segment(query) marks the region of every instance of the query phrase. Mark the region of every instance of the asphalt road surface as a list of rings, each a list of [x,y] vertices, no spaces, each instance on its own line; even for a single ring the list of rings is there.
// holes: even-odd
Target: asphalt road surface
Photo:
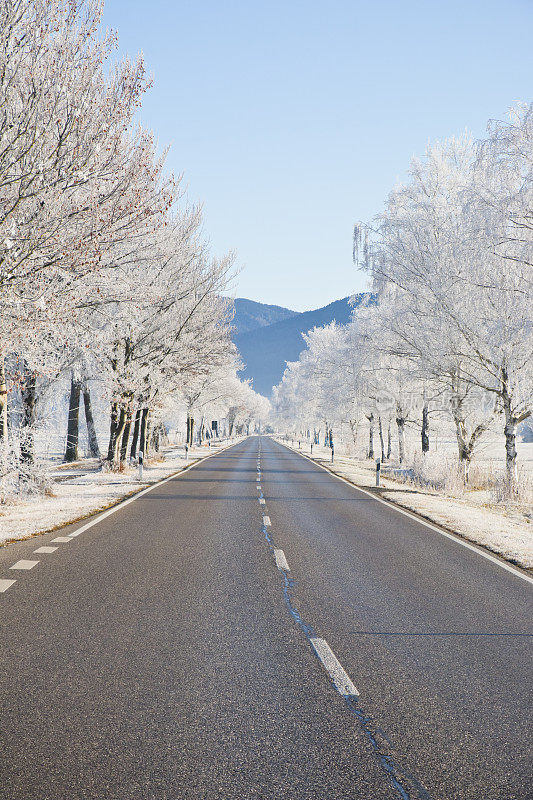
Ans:
[[[240,800],[265,799],[368,800],[523,800],[533,797],[531,761],[531,582],[350,486],[269,438],[252,437],[158,486],[89,528],[82,523],[0,549],[1,657],[0,796],[9,800]],[[29,569],[10,568],[20,562],[39,562]],[[35,553],[42,546],[56,550]]]

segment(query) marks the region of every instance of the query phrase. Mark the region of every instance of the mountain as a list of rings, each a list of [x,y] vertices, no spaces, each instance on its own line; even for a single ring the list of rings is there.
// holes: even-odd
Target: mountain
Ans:
[[[347,297],[315,310],[298,313],[275,306],[267,306],[251,301],[239,299],[241,303],[251,304],[242,306],[248,316],[242,315],[234,324],[237,330],[233,338],[245,365],[240,376],[245,379],[252,379],[254,390],[266,396],[270,396],[273,387],[281,381],[287,361],[296,361],[305,346],[302,335],[314,327],[326,325],[334,320],[340,324],[345,324],[350,320],[352,308]],[[284,312],[291,315],[265,325],[263,321],[266,317],[262,309],[275,309],[275,313]],[[369,296],[366,292],[356,296],[359,304]],[[245,329],[239,327],[239,320],[244,319]],[[251,317],[256,319],[255,327],[250,327],[253,323]]]
[[[235,312],[233,324],[238,334],[242,334],[260,327],[264,327],[275,323],[298,315],[298,312],[278,306],[264,304],[243,298],[236,298],[234,302],[235,308]]]

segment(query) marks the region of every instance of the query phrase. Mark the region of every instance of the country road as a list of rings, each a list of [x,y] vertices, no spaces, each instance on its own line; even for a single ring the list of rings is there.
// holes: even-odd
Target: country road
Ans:
[[[91,527],[85,522],[0,549],[1,654],[0,797],[4,800],[308,800],[526,800],[533,797],[531,759],[532,658],[532,584],[524,578],[369,496],[267,437],[252,437],[194,466],[184,474],[156,486]]]

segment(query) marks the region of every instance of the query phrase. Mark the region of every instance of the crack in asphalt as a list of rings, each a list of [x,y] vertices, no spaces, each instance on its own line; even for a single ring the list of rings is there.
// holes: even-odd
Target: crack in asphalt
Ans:
[[[432,800],[431,795],[421,782],[410,773],[398,766],[389,750],[380,743],[380,739],[392,748],[390,741],[381,729],[375,725],[374,721],[360,706],[358,697],[354,695],[343,695],[332,681],[335,691],[342,697],[350,712],[358,721],[361,729],[366,737],[398,796],[403,800]],[[304,621],[295,604],[294,597],[297,581],[288,574],[287,570],[277,567],[283,578],[283,592],[286,605],[291,616],[305,635],[315,656],[318,661],[318,657],[311,644],[310,639],[317,636],[312,626]],[[264,524],[261,529],[273,558],[275,547],[271,529]],[[265,497],[261,488],[260,498]]]

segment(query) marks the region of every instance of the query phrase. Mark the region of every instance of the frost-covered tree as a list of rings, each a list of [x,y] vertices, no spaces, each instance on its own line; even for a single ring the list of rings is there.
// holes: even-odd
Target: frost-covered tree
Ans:
[[[383,317],[391,350],[408,359],[432,379],[443,384],[451,395],[451,410],[456,426],[460,457],[469,463],[476,440],[490,424],[492,413],[489,401],[469,428],[466,413],[467,401],[474,390],[482,390],[495,398],[497,408],[504,412],[509,486],[516,482],[516,425],[531,413],[531,285],[526,276],[527,264],[521,264],[519,269],[510,269],[497,247],[505,238],[509,223],[500,211],[517,177],[505,172],[504,165],[486,164],[485,158],[477,160],[478,151],[468,139],[449,141],[429,148],[425,160],[413,162],[409,183],[394,190],[390,195],[385,212],[379,217],[364,259],[365,267],[371,272],[377,288],[388,300]],[[492,202],[488,203],[486,188],[490,181]],[[496,207],[493,199],[498,196],[501,204]]]

